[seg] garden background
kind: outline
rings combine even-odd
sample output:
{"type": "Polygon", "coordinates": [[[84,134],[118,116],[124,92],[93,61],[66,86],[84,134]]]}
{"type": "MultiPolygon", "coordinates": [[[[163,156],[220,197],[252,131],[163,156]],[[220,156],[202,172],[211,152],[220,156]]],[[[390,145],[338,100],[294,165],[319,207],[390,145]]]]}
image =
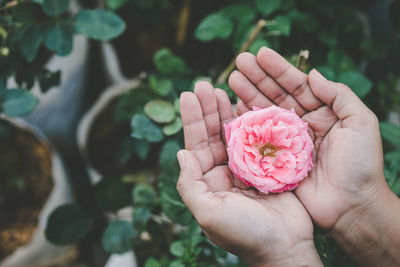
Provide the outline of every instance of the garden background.
{"type": "MultiPolygon", "coordinates": [[[[234,68],[234,58],[241,50],[255,53],[263,46],[272,47],[305,73],[315,67],[329,79],[347,84],[377,115],[380,120],[385,156],[385,176],[392,190],[400,196],[400,1],[382,0],[220,0],[5,0],[0,0],[0,266],[163,266],[247,266],[237,258],[216,247],[206,239],[176,192],[176,182],[179,172],[175,153],[184,146],[178,99],[181,92],[191,90],[198,79],[208,80],[226,91],[234,104],[237,100],[227,84],[227,76],[234,68]]],[[[316,228],[315,239],[318,251],[325,266],[355,266],[351,261],[334,243],[324,231],[316,228]]]]}

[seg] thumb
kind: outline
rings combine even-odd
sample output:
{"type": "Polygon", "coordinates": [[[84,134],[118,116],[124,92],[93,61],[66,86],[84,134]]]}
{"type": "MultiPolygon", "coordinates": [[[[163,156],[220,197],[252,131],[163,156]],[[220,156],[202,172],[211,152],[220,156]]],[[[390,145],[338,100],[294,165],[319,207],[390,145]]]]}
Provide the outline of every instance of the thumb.
{"type": "Polygon", "coordinates": [[[343,84],[334,82],[328,80],[320,74],[317,70],[313,69],[308,76],[308,82],[312,92],[318,98],[323,102],[332,108],[333,112],[338,116],[338,118],[344,122],[351,121],[352,123],[357,122],[358,123],[370,118],[374,114],[367,107],[355,94],[349,87],[343,84]]]}
{"type": "Polygon", "coordinates": [[[205,209],[207,209],[208,202],[213,196],[208,186],[204,180],[200,165],[197,159],[191,151],[185,150],[180,150],[177,154],[178,161],[181,169],[180,175],[177,184],[177,189],[183,201],[193,214],[197,217],[205,209]]]}

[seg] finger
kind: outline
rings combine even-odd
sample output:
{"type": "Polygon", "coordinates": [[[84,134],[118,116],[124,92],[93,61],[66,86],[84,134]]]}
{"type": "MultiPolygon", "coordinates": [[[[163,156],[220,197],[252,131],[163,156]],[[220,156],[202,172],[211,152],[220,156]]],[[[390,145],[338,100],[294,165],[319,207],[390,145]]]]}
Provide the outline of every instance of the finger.
{"type": "Polygon", "coordinates": [[[196,83],[194,91],[200,103],[206,127],[208,138],[209,148],[210,146],[214,159],[214,164],[219,165],[224,163],[227,161],[227,157],[226,150],[221,138],[220,118],[217,106],[217,101],[213,86],[208,82],[200,81],[196,83]]]}
{"type": "Polygon", "coordinates": [[[212,192],[230,191],[233,187],[232,181],[233,177],[232,178],[232,173],[227,165],[222,165],[224,166],[218,166],[214,168],[205,174],[204,174],[203,178],[212,192]]]}
{"type": "Polygon", "coordinates": [[[246,105],[250,110],[254,107],[265,108],[273,105],[273,103],[258,90],[240,71],[235,71],[231,73],[228,81],[229,85],[232,89],[238,96],[246,105]]]}
{"type": "Polygon", "coordinates": [[[204,173],[214,167],[214,158],[210,147],[208,142],[208,138],[206,126],[203,117],[202,110],[200,104],[196,95],[190,92],[183,92],[180,97],[181,115],[184,133],[185,147],[186,149],[191,151],[197,158],[201,167],[202,172],[204,173]]]}
{"type": "Polygon", "coordinates": [[[215,208],[215,204],[218,204],[218,199],[214,196],[206,182],[204,181],[202,172],[200,164],[196,156],[189,151],[185,150],[180,150],[177,155],[179,163],[181,170],[179,178],[177,184],[177,189],[183,201],[189,209],[198,220],[202,218],[205,213],[209,211],[209,207],[212,206],[215,208]]]}
{"type": "Polygon", "coordinates": [[[244,104],[242,100],[239,99],[236,106],[237,108],[237,112],[238,116],[240,116],[245,113],[249,111],[250,111],[250,108],[249,110],[245,104],[244,104]]]}
{"type": "Polygon", "coordinates": [[[257,61],[260,66],[278,83],[302,105],[305,109],[309,111],[314,110],[322,106],[322,102],[318,98],[314,96],[308,84],[307,75],[299,70],[288,62],[283,57],[273,50],[266,47],[262,47],[259,51],[257,55],[257,61]]]}
{"type": "Polygon", "coordinates": [[[235,118],[235,116],[228,96],[226,92],[221,89],[217,89],[216,88],[215,93],[217,100],[217,106],[220,118],[220,130],[222,134],[222,139],[225,144],[225,132],[224,125],[227,124],[235,118]]]}
{"type": "Polygon", "coordinates": [[[350,88],[343,84],[332,82],[323,77],[319,72],[314,69],[309,73],[308,79],[311,89],[316,97],[326,104],[331,107],[333,111],[346,126],[357,126],[361,123],[365,122],[368,123],[377,118],[363,103],[354,93],[350,88]]]}
{"type": "Polygon", "coordinates": [[[298,103],[294,97],[289,94],[273,79],[263,70],[257,62],[256,57],[250,53],[246,52],[239,55],[236,60],[236,64],[240,72],[245,75],[250,82],[253,83],[258,90],[272,102],[278,106],[288,109],[294,108],[297,114],[301,116],[305,113],[305,111],[302,106],[298,103]]]}

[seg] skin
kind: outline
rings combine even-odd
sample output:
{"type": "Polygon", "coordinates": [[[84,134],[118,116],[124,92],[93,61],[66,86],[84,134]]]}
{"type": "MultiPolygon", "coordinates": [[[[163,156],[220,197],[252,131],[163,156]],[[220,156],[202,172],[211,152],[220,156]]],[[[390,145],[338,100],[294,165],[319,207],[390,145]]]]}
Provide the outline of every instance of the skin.
{"type": "Polygon", "coordinates": [[[400,201],[388,188],[383,172],[383,154],[378,119],[346,85],[326,80],[318,71],[314,70],[307,75],[296,69],[277,53],[269,48],[262,48],[256,56],[246,52],[239,55],[236,62],[238,70],[232,73],[229,79],[230,86],[240,98],[237,107],[239,115],[255,106],[262,108],[275,105],[288,109],[293,108],[304,121],[308,122],[310,134],[315,144],[315,149],[313,154],[314,168],[294,192],[308,212],[315,223],[323,228],[328,229],[338,244],[362,266],[400,266],[400,226],[400,201]]]}

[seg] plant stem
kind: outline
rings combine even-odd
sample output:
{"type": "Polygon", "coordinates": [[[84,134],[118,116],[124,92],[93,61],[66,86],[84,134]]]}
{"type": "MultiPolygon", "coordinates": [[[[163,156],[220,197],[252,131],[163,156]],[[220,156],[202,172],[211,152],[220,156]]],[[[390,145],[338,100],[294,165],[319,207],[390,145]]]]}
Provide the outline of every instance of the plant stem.
{"type": "Polygon", "coordinates": [[[185,0],[183,1],[183,5],[179,18],[178,28],[177,30],[176,43],[178,47],[182,47],[186,40],[187,30],[188,25],[190,16],[191,4],[191,0],[185,0]]]}
{"type": "Polygon", "coordinates": [[[225,83],[229,75],[233,70],[235,67],[235,62],[236,58],[239,54],[248,50],[248,49],[254,41],[262,29],[263,28],[267,25],[266,21],[262,19],[260,19],[257,24],[251,32],[248,38],[239,51],[232,60],[228,67],[221,73],[216,82],[216,84],[220,84],[225,83]]]}

